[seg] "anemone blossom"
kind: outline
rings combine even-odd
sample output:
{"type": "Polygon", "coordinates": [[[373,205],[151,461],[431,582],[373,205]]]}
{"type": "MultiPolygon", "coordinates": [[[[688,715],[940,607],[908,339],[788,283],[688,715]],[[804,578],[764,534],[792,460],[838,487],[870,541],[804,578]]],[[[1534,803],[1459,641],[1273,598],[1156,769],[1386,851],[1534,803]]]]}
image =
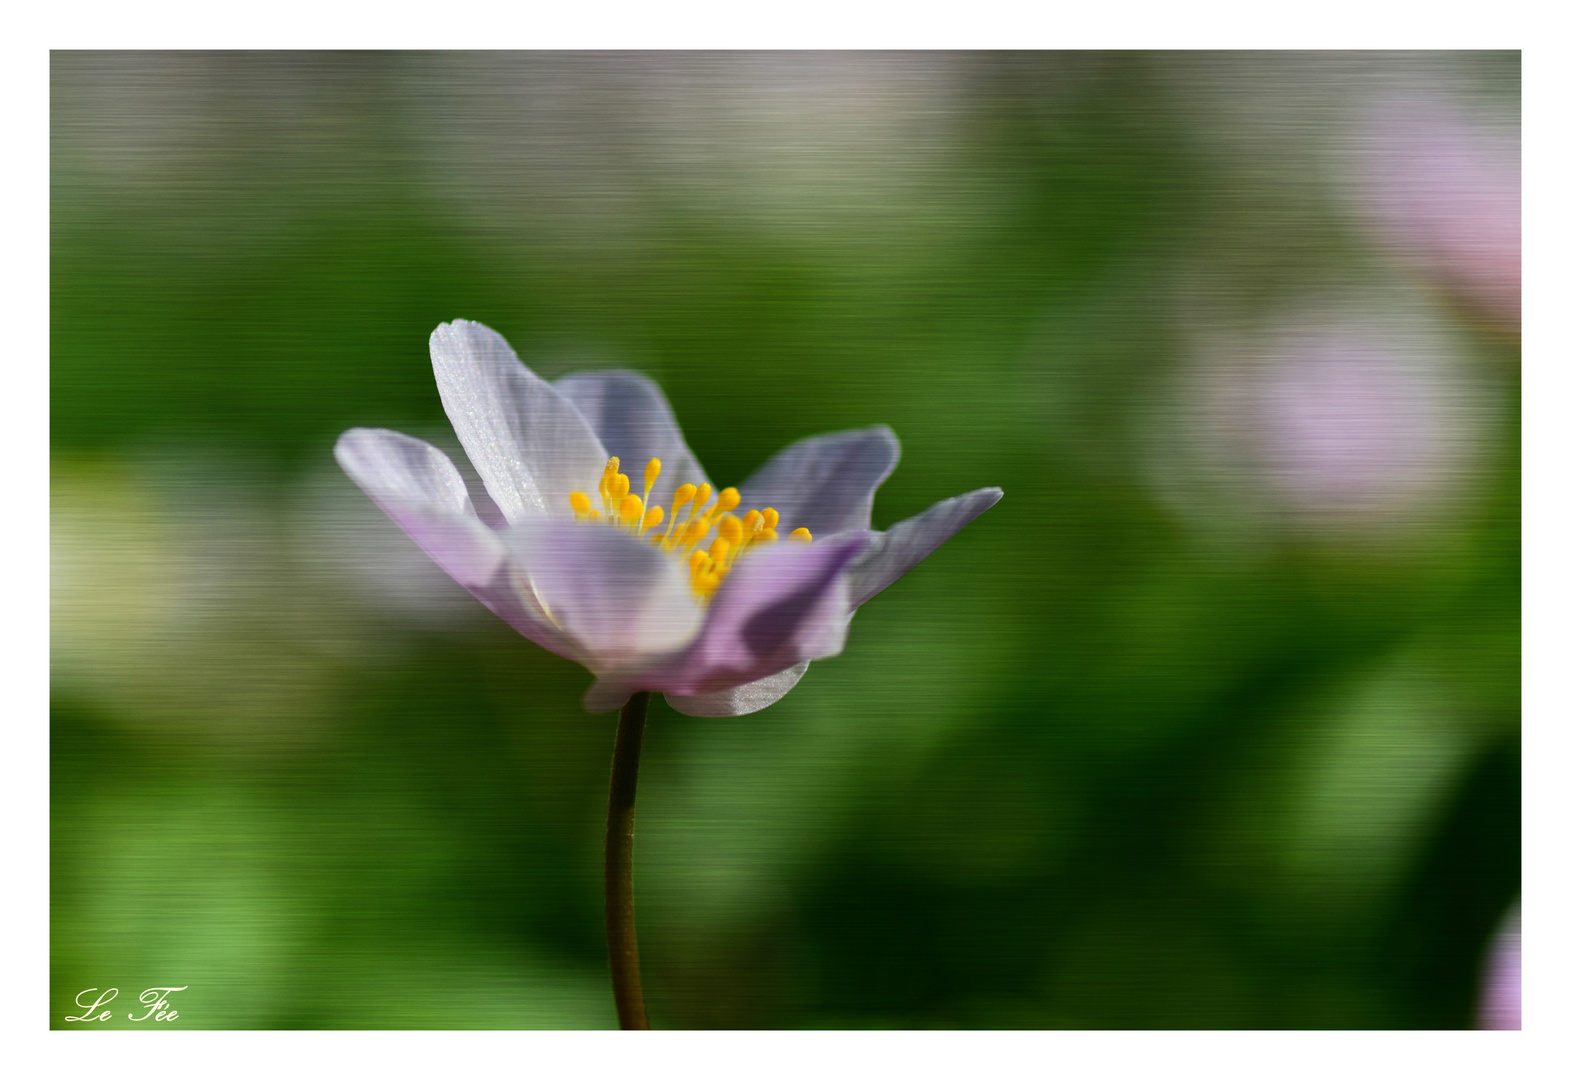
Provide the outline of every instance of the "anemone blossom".
{"type": "Polygon", "coordinates": [[[429,341],[443,407],[498,513],[483,521],[455,465],[437,448],[392,430],[355,428],[339,438],[336,459],[355,482],[452,577],[532,642],[586,666],[597,678],[583,700],[590,713],[616,709],[638,691],[660,691],[675,709],[692,716],[739,716],[772,705],[796,684],[811,661],[840,653],[852,614],[1000,498],[1000,488],[985,488],[943,501],[879,534],[869,527],[874,492],[896,465],[900,445],[887,427],[807,438],[784,449],[741,486],[716,490],[687,445],[658,386],[636,373],[618,371],[577,374],[548,383],[527,370],[500,335],[480,324],[461,320],[439,326],[429,341]]]}

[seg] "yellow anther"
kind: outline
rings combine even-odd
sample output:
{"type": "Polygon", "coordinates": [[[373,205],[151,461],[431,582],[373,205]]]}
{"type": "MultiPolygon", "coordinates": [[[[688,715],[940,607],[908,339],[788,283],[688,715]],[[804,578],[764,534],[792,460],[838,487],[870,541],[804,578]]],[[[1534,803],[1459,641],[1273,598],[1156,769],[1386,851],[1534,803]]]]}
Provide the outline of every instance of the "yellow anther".
{"type": "MultiPolygon", "coordinates": [[[[665,522],[665,533],[649,536],[649,542],[667,553],[685,547],[692,592],[698,602],[706,605],[731,571],[733,564],[755,544],[777,542],[780,517],[774,508],[748,510],[740,519],[730,513],[740,505],[742,495],[734,486],[716,492],[710,483],[680,485],[673,493],[669,522],[664,506],[650,505],[650,494],[664,467],[658,458],[650,458],[643,471],[643,497],[633,494],[629,477],[620,472],[620,458],[609,458],[597,485],[603,511],[592,509],[591,497],[583,491],[569,492],[569,502],[576,519],[617,524],[639,536],[665,522]],[[717,526],[719,535],[704,549],[702,543],[717,526]]],[[[791,539],[811,544],[812,536],[807,528],[797,528],[789,534],[791,539]]]]}
{"type": "Polygon", "coordinates": [[[706,553],[697,550],[689,559],[691,587],[701,600],[707,601],[723,580],[725,573],[724,568],[706,553]]]}

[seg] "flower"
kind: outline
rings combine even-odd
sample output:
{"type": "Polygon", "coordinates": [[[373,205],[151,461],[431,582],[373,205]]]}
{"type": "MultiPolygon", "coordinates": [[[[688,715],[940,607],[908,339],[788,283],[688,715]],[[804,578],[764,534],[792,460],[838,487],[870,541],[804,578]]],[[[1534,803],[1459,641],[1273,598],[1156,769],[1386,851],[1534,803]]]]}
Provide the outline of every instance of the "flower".
{"type": "Polygon", "coordinates": [[[1520,135],[1516,124],[1487,126],[1438,99],[1402,98],[1388,101],[1374,114],[1365,134],[1363,200],[1376,228],[1387,242],[1506,324],[1521,326],[1521,190],[1520,135]]]}
{"type": "Polygon", "coordinates": [[[589,669],[597,677],[583,701],[590,713],[616,709],[638,690],[660,691],[681,712],[695,716],[743,715],[766,707],[790,691],[812,660],[839,654],[851,615],[999,499],[1002,490],[988,487],[944,501],[880,534],[870,529],[872,496],[896,464],[900,446],[889,428],[879,427],[808,438],[784,449],[740,487],[716,491],[686,444],[664,397],[651,380],[625,371],[583,373],[547,383],[524,367],[501,336],[481,324],[460,320],[437,327],[430,339],[433,366],[445,411],[500,516],[483,522],[456,467],[438,448],[394,431],[356,427],[340,436],[334,455],[351,478],[454,579],[530,640],[589,669]]]}
{"type": "Polygon", "coordinates": [[[1187,444],[1182,455],[1166,455],[1156,467],[1173,469],[1175,491],[1196,517],[1236,529],[1241,515],[1332,538],[1384,542],[1424,533],[1456,515],[1466,501],[1491,438],[1486,395],[1463,365],[1461,351],[1443,322],[1407,293],[1394,292],[1355,301],[1324,302],[1281,313],[1256,331],[1212,337],[1185,376],[1177,419],[1187,444]],[[1174,462],[1188,466],[1181,475],[1174,462]]]}

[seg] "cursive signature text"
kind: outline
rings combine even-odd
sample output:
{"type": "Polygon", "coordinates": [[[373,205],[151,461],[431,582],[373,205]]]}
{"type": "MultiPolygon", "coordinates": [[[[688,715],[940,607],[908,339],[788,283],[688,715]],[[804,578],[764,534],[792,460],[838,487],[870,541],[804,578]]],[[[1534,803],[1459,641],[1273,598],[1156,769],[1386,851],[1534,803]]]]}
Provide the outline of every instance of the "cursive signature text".
{"type": "MultiPolygon", "coordinates": [[[[179,1011],[170,1007],[168,995],[187,989],[187,986],[173,987],[153,987],[142,992],[138,997],[138,1002],[146,1008],[138,1016],[134,1010],[125,1017],[132,1022],[141,1022],[152,1018],[155,1022],[175,1020],[179,1015],[179,1011]]],[[[95,987],[81,992],[75,998],[76,1005],[83,1013],[65,1017],[66,1022],[104,1022],[111,1019],[114,1011],[105,1007],[118,996],[118,988],[99,989],[95,987]]]]}

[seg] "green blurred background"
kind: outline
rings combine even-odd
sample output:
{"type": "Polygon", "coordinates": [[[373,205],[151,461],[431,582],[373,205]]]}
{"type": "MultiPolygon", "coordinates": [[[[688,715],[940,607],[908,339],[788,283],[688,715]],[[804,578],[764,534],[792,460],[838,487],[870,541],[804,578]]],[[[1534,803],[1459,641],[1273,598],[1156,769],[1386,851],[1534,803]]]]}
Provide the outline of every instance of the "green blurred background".
{"type": "Polygon", "coordinates": [[[524,641],[449,582],[336,470],[330,448],[348,426],[394,427],[451,446],[425,347],[435,325],[461,316],[494,326],[538,373],[631,366],[658,379],[712,478],[736,484],[786,443],[820,432],[887,422],[905,448],[873,511],[880,529],[949,495],[997,483],[1006,498],[857,616],[847,646],[768,711],[732,720],[688,719],[655,700],[639,794],[637,880],[646,995],[655,1027],[1469,1027],[1488,940],[1520,890],[1518,325],[1381,222],[1378,116],[1394,100],[1516,139],[1518,54],[55,54],[52,63],[52,1026],[86,987],[179,986],[180,1028],[611,1027],[600,905],[600,852],[614,718],[581,711],[586,672],[524,641]]]}

